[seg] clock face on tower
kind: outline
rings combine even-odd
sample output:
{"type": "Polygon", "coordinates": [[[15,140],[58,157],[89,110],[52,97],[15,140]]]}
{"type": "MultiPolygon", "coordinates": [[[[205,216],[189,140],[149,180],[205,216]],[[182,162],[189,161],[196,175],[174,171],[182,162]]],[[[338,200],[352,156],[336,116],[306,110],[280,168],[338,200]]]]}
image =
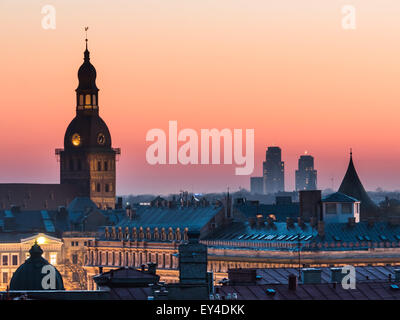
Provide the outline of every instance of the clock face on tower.
{"type": "Polygon", "coordinates": [[[98,144],[103,145],[105,142],[105,135],[103,133],[99,133],[97,137],[97,140],[98,144]]]}
{"type": "Polygon", "coordinates": [[[78,146],[81,144],[81,138],[79,134],[78,133],[74,133],[72,136],[71,141],[73,145],[77,147],[78,146]]]}

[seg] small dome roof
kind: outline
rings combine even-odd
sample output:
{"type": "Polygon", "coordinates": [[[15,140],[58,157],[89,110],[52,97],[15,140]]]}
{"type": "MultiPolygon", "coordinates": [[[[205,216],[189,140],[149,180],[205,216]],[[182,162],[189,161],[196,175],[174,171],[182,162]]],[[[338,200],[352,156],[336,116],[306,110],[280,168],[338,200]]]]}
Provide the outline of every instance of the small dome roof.
{"type": "Polygon", "coordinates": [[[90,63],[90,54],[88,50],[86,49],[84,53],[84,62],[80,67],[78,71],[78,75],[79,83],[77,90],[93,90],[98,91],[98,89],[96,85],[96,77],[97,75],[95,67],[90,63]]]}
{"type": "MultiPolygon", "coordinates": [[[[35,244],[31,247],[30,251],[30,257],[21,265],[18,268],[14,273],[11,279],[10,284],[10,290],[51,290],[43,288],[42,283],[43,278],[47,276],[48,272],[42,273],[43,266],[50,265],[48,261],[42,258],[43,251],[36,241],[35,244]]],[[[58,270],[54,267],[55,271],[55,287],[53,290],[65,290],[63,284],[62,277],[58,270]]]]}
{"type": "Polygon", "coordinates": [[[111,148],[111,136],[108,128],[105,122],[97,115],[93,115],[77,114],[77,116],[72,120],[67,129],[64,138],[64,149],[70,149],[79,150],[83,148],[101,148],[102,150],[111,148]],[[78,134],[80,138],[80,145],[75,147],[72,143],[72,138],[74,134],[78,134]]]}

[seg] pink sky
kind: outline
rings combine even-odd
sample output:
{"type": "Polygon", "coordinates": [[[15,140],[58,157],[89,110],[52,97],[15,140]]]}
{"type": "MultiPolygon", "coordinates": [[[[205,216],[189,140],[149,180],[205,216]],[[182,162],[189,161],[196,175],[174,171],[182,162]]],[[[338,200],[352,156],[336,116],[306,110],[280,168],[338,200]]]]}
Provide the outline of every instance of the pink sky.
{"type": "Polygon", "coordinates": [[[62,147],[65,129],[75,114],[75,90],[77,86],[77,71],[83,60],[84,42],[84,26],[89,25],[89,46],[92,61],[98,72],[97,84],[99,88],[100,114],[109,126],[115,147],[120,147],[122,152],[117,168],[117,193],[165,193],[186,190],[196,192],[219,191],[241,187],[249,188],[249,176],[234,176],[234,166],[152,166],[146,163],[145,152],[149,143],[145,141],[146,132],[153,128],[168,129],[168,120],[177,120],[179,128],[255,129],[255,169],[252,176],[261,175],[266,146],[280,145],[286,165],[286,190],[293,190],[298,157],[306,151],[315,157],[319,188],[333,187],[338,188],[347,166],[349,149],[353,148],[354,162],[364,185],[369,191],[377,188],[400,189],[400,143],[399,139],[400,99],[399,81],[400,69],[400,19],[400,2],[396,0],[308,1],[221,0],[215,1],[165,0],[112,1],[27,1],[1,0],[0,16],[2,48],[0,55],[2,66],[0,78],[1,133],[0,182],[59,182],[59,171],[53,149],[62,147]],[[341,6],[351,4],[356,7],[357,30],[342,30],[341,25],[341,6]],[[44,30],[41,26],[41,7],[51,3],[56,9],[56,30],[44,30]]]}

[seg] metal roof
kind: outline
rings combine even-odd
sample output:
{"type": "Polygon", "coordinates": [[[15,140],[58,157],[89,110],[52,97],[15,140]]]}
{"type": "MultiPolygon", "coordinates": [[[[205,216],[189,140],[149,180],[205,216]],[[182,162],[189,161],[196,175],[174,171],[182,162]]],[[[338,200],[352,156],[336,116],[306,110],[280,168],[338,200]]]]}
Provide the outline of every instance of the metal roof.
{"type": "Polygon", "coordinates": [[[145,227],[156,228],[154,227],[163,228],[161,227],[184,228],[186,227],[192,230],[199,230],[204,226],[218,213],[224,208],[212,205],[207,206],[188,206],[190,207],[181,206],[170,208],[166,207],[144,206],[138,206],[135,208],[137,217],[131,220],[127,217],[120,222],[116,224],[116,227],[145,227]]]}
{"type": "Polygon", "coordinates": [[[322,202],[338,202],[342,203],[342,202],[346,203],[346,202],[350,203],[359,202],[361,201],[357,199],[342,193],[338,192],[335,193],[331,194],[323,198],[322,197],[322,202]]]}

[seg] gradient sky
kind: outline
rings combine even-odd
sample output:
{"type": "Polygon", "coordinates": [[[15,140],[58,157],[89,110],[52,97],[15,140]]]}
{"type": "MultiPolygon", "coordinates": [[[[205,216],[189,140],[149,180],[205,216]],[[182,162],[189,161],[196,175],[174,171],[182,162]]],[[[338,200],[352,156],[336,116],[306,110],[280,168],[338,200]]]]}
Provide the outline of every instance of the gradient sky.
{"type": "Polygon", "coordinates": [[[306,151],[315,157],[319,188],[338,188],[347,166],[351,146],[356,167],[366,189],[400,189],[400,142],[399,138],[400,108],[400,2],[396,0],[351,0],[347,1],[295,0],[217,0],[139,0],[135,1],[77,0],[62,1],[14,0],[0,0],[1,71],[0,76],[1,135],[0,182],[59,182],[59,169],[53,149],[62,147],[65,129],[75,114],[75,90],[77,86],[77,71],[83,60],[84,42],[84,26],[89,25],[89,50],[98,75],[100,114],[111,130],[114,147],[120,147],[122,152],[117,168],[117,193],[166,193],[184,190],[196,192],[219,191],[241,187],[249,188],[249,176],[234,176],[234,165],[194,166],[152,166],[146,163],[145,152],[149,143],[145,141],[146,132],[153,128],[168,129],[168,120],[177,120],[179,128],[231,128],[253,128],[255,132],[255,169],[252,176],[261,175],[266,146],[280,145],[286,165],[286,190],[293,190],[298,157],[306,151]],[[347,3],[356,7],[357,30],[342,30],[341,25],[341,7],[347,3]],[[47,4],[55,5],[57,22],[55,31],[41,28],[41,7],[47,4]]]}

